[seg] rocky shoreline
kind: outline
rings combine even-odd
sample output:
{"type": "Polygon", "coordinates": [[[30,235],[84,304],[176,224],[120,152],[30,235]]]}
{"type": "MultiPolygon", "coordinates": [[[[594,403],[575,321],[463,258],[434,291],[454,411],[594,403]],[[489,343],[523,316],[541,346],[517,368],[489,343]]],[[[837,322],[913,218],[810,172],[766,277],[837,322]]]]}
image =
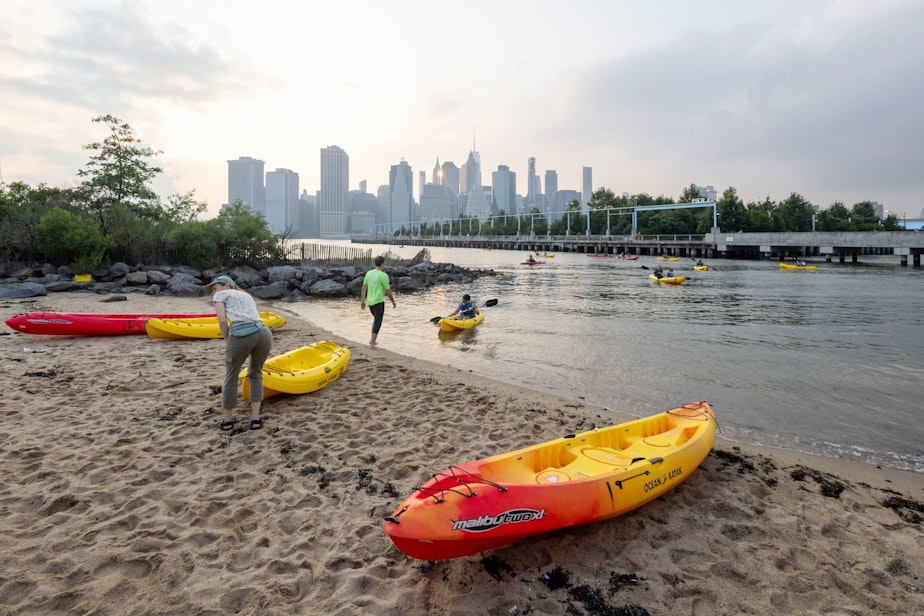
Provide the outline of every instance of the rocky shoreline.
{"type": "MultiPolygon", "coordinates": [[[[181,265],[130,266],[124,263],[116,263],[109,267],[94,269],[88,282],[77,282],[70,268],[45,264],[40,266],[0,264],[0,298],[19,298],[39,296],[60,292],[81,291],[100,293],[139,293],[156,296],[196,297],[202,294],[202,286],[218,275],[229,275],[243,289],[262,300],[302,301],[312,297],[359,296],[364,275],[372,266],[351,266],[323,268],[282,265],[259,270],[244,265],[228,269],[198,269],[181,265]]],[[[412,292],[443,284],[470,283],[479,277],[496,275],[495,270],[469,269],[450,264],[426,261],[408,266],[386,266],[385,271],[390,277],[392,289],[401,292],[412,292]]]]}

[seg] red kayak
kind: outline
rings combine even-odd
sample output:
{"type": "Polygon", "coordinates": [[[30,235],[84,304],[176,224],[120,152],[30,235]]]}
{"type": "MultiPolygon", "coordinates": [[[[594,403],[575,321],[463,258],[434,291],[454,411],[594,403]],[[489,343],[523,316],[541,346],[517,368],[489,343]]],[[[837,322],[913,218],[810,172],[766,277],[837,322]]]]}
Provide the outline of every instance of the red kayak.
{"type": "Polygon", "coordinates": [[[540,265],[546,263],[543,261],[537,261],[533,260],[535,261],[524,261],[523,264],[531,265],[540,265]]]}
{"type": "Polygon", "coordinates": [[[616,257],[617,259],[622,260],[638,260],[639,257],[636,255],[629,255],[625,256],[620,256],[616,257]]]}
{"type": "Polygon", "coordinates": [[[5,321],[8,326],[19,332],[33,334],[89,336],[122,335],[146,335],[145,323],[150,319],[155,318],[165,319],[215,317],[215,313],[175,314],[114,314],[43,312],[35,312],[13,316],[5,321]]]}

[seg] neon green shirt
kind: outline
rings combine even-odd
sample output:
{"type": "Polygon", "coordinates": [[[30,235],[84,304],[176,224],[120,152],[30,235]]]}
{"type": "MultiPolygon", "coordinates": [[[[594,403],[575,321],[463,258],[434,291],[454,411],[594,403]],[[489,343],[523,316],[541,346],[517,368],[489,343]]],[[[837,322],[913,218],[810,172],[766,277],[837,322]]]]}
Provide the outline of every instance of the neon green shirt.
{"type": "Polygon", "coordinates": [[[384,302],[385,298],[385,291],[390,289],[389,282],[389,276],[384,271],[377,269],[372,269],[365,274],[363,283],[367,287],[366,294],[366,302],[367,306],[372,306],[384,302]]]}

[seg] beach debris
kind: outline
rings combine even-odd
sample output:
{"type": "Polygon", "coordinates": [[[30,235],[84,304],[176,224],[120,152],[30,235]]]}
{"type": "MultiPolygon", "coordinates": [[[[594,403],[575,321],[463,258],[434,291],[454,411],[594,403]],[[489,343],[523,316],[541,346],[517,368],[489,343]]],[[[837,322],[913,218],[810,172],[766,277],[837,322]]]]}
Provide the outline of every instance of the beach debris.
{"type": "Polygon", "coordinates": [[[515,573],[512,567],[505,561],[495,556],[491,555],[482,559],[482,564],[486,572],[496,580],[503,581],[505,574],[514,575],[515,573]]]}
{"type": "Polygon", "coordinates": [[[28,347],[24,347],[23,350],[24,353],[44,353],[47,351],[39,349],[35,349],[28,347]]]}
{"type": "Polygon", "coordinates": [[[835,477],[823,473],[800,465],[790,472],[791,478],[796,481],[804,481],[806,477],[812,478],[820,487],[820,493],[825,496],[833,498],[839,498],[846,486],[835,477]]]}
{"type": "Polygon", "coordinates": [[[893,495],[888,497],[880,503],[885,507],[892,509],[901,519],[909,523],[920,524],[924,523],[924,517],[921,516],[924,514],[924,506],[921,502],[898,495],[893,495]]]}
{"type": "Polygon", "coordinates": [[[47,369],[49,370],[30,372],[26,372],[23,376],[53,378],[58,375],[55,369],[47,369]]]}

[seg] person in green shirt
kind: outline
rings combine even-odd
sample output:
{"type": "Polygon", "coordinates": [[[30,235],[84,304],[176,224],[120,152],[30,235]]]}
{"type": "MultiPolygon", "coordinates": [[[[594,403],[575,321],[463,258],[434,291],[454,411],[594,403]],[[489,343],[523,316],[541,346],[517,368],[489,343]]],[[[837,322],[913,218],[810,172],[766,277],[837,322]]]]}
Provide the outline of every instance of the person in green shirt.
{"type": "Polygon", "coordinates": [[[365,274],[361,292],[361,309],[365,309],[367,305],[374,318],[370,343],[370,347],[375,348],[377,344],[376,340],[382,324],[385,310],[385,297],[387,296],[394,308],[396,304],[390,287],[388,274],[384,272],[385,256],[377,256],[374,262],[376,267],[365,274]]]}

